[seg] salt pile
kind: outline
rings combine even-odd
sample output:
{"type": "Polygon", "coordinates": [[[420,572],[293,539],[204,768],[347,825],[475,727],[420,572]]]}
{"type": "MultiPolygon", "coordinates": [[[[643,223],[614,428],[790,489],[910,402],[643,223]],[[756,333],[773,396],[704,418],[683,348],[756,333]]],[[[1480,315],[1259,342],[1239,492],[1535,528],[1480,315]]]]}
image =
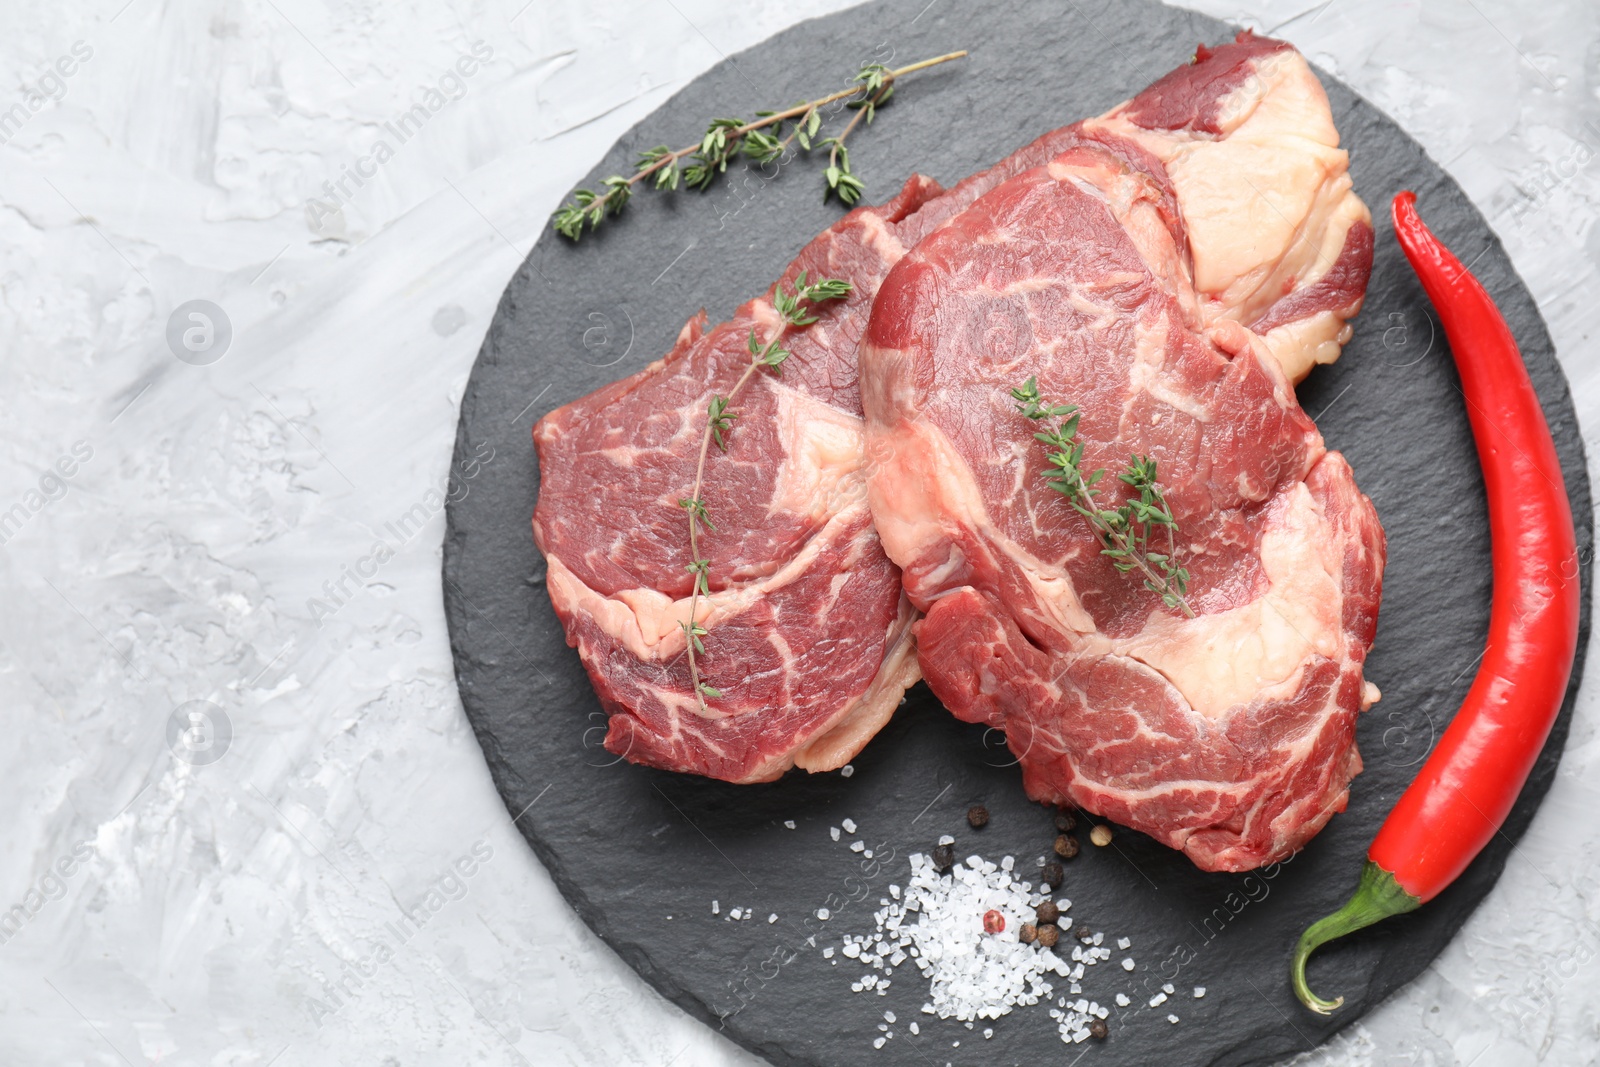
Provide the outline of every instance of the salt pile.
{"type": "Polygon", "coordinates": [[[846,936],[842,952],[879,972],[851,985],[854,991],[885,991],[894,969],[910,959],[930,982],[930,999],[923,1012],[961,1021],[1000,1017],[1019,1004],[1032,1005],[1048,997],[1053,989],[1047,975],[1069,976],[1071,967],[1057,954],[1017,939],[1016,930],[1033,918],[1034,908],[1047,897],[1015,879],[1011,871],[975,856],[941,876],[929,857],[920,853],[910,856],[912,875],[906,889],[894,885],[874,915],[874,934],[846,936]],[[1004,933],[990,934],[984,932],[984,914],[997,910],[1005,921],[1004,933]]]}
{"type": "MultiPolygon", "coordinates": [[[[1075,944],[1067,957],[1065,936],[1057,953],[1037,942],[1025,943],[1017,935],[1023,924],[1034,922],[1038,905],[1051,898],[1044,890],[1014,876],[1015,860],[1007,855],[998,865],[973,855],[942,876],[931,858],[918,852],[910,857],[911,877],[907,886],[891,885],[874,913],[874,932],[843,937],[842,955],[874,970],[850,986],[853,991],[886,995],[895,969],[911,961],[929,983],[929,997],[922,1012],[963,1022],[971,1029],[973,1020],[999,1018],[1020,1005],[1046,1004],[1063,1042],[1076,1045],[1091,1037],[1091,1026],[1103,1027],[1110,1009],[1080,996],[1085,969],[1111,957],[1111,949],[1100,946],[1104,935],[1096,933],[1089,944],[1075,944]],[[993,928],[995,912],[1004,920],[997,932],[985,932],[985,915],[993,928]],[[1068,991],[1051,999],[1057,980],[1064,980],[1068,991]]],[[[1070,900],[1056,899],[1062,931],[1071,931],[1070,900]]]]}

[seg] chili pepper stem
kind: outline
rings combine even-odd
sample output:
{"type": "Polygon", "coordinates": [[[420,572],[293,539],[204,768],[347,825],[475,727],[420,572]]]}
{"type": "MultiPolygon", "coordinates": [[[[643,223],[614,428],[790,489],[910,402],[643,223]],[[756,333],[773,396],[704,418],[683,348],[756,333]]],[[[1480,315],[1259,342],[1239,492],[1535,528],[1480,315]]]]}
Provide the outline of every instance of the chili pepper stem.
{"type": "Polygon", "coordinates": [[[1330,1014],[1344,1003],[1342,995],[1330,1001],[1320,998],[1309,989],[1305,974],[1307,961],[1314,950],[1327,942],[1375,923],[1388,917],[1411,911],[1419,907],[1423,901],[1399,885],[1393,874],[1369,860],[1365,863],[1357,890],[1347,903],[1337,911],[1313,924],[1301,935],[1292,964],[1292,983],[1297,996],[1305,1006],[1320,1014],[1330,1014]]]}

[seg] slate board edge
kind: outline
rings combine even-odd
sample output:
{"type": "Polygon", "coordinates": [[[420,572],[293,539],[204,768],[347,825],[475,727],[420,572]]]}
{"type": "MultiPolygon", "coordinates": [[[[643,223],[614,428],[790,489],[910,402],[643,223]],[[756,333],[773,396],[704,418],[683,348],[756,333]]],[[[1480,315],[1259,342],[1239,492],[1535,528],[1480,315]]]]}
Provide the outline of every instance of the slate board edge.
{"type": "MultiPolygon", "coordinates": [[[[581,884],[570,877],[558,855],[529,830],[523,834],[563,895],[582,920],[637,973],[677,1006],[777,1065],[810,1065],[816,1061],[782,1044],[765,1042],[743,1031],[725,1029],[722,1019],[703,999],[678,984],[637,945],[616,937],[605,913],[593,903],[581,884]]],[[[1505,836],[1514,844],[1526,829],[1553,780],[1566,739],[1585,660],[1590,624],[1592,571],[1585,565],[1580,575],[1583,585],[1578,650],[1562,711],[1528,783],[1506,824],[1505,836]]],[[[444,597],[454,663],[464,705],[473,704],[471,688],[461,669],[475,657],[466,634],[470,610],[450,580],[452,559],[456,557],[466,534],[457,527],[455,502],[450,502],[444,544],[444,597]]],[[[1580,551],[1592,544],[1594,526],[1582,436],[1576,432],[1557,441],[1578,528],[1580,551]]],[[[528,785],[498,752],[499,742],[478,716],[468,715],[497,789],[506,800],[528,785]]],[[[1554,388],[1541,388],[1541,399],[1548,414],[1576,426],[1568,381],[1559,373],[1554,388]]],[[[1387,973],[1375,970],[1361,1011],[1349,1013],[1329,1036],[1355,1021],[1407,981],[1386,981],[1387,973]]],[[[839,12],[804,21],[714,65],[701,78],[727,70],[750,51],[805,32],[812,24],[847,13],[839,12]]],[[[641,143],[640,134],[692,84],[685,85],[619,138],[617,144],[641,143]]],[[[463,398],[454,459],[465,459],[471,454],[467,434],[473,392],[470,386],[463,398]]],[[[1491,240],[1490,257],[1501,261],[1517,288],[1526,289],[1494,231],[1482,220],[1491,240]]],[[[1184,9],[1194,24],[1219,30],[1203,35],[1208,42],[1220,41],[1237,28],[1184,9]]],[[[1492,871],[1491,886],[1504,868],[1508,853],[1486,855],[1473,867],[1492,871]]],[[[1441,169],[1432,188],[1466,198],[1456,181],[1441,169]]],[[[537,243],[503,293],[497,318],[537,250],[537,243]]],[[[1374,211],[1380,241],[1389,233],[1386,204],[1370,204],[1374,211]]],[[[613,169],[601,164],[590,173],[584,184],[591,184],[613,169]]],[[[1230,1061],[1248,1065],[1280,1062],[1276,1053],[1269,1058],[1230,1061]]],[[[1316,71],[1325,84],[1342,84],[1318,67],[1316,71]]],[[[1476,902],[1459,916],[1454,933],[1476,907],[1476,902]]],[[[1380,116],[1381,109],[1344,87],[1380,116]]],[[[1553,352],[1541,317],[1536,324],[1553,352]]],[[[1380,936],[1379,932],[1367,931],[1354,936],[1380,936]]]]}

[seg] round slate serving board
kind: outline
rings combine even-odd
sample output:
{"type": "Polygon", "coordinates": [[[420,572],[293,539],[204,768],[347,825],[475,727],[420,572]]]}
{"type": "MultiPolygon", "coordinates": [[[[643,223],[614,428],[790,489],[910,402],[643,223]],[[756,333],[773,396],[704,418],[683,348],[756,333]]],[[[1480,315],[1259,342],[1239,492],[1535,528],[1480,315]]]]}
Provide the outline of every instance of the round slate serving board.
{"type": "MultiPolygon", "coordinates": [[[[547,231],[507,287],[463,399],[456,458],[468,491],[449,506],[443,583],[460,694],[509,811],[574,908],[607,943],[665,996],[774,1063],[812,1065],[1064,1062],[1126,1067],[1267,1064],[1315,1046],[1420,972],[1492,886],[1550,783],[1566,734],[1573,694],[1507,826],[1457,884],[1425,908],[1323,950],[1311,966],[1314,987],[1347,996],[1344,1011],[1323,1019],[1299,1007],[1286,982],[1289,952],[1303,926],[1339,905],[1354,886],[1366,844],[1465,694],[1487,627],[1491,572],[1483,488],[1453,366],[1430,307],[1390,236],[1387,203],[1399,188],[1416,189],[1424,217],[1473,267],[1506,311],[1554,428],[1586,562],[1592,540],[1590,494],[1570,395],[1535,306],[1486,223],[1460,190],[1400,128],[1343,86],[1324,78],[1359,192],[1374,209],[1378,246],[1367,304],[1341,361],[1312,375],[1298,394],[1374,501],[1390,537],[1384,603],[1368,673],[1385,695],[1359,727],[1366,771],[1353,782],[1350,807],[1289,863],[1245,876],[1201,873],[1176,853],[1129,831],[1071,861],[1066,888],[1075,919],[1132,942],[1133,973],[1110,961],[1088,971],[1083,995],[1109,1005],[1118,991],[1132,998],[1104,1046],[1065,1050],[1042,1005],[993,1022],[993,1039],[920,1013],[927,986],[907,963],[883,996],[848,989],[867,969],[820,949],[870,929],[879,897],[908,874],[906,856],[953,832],[960,854],[1014,855],[1028,878],[1054,835],[1049,811],[1027,801],[1000,735],[954,721],[920,685],[846,776],[793,773],[774,784],[740,787],[628,765],[601,748],[605,719],[551,609],[529,524],[540,482],[528,432],[535,418],[657,358],[700,306],[716,321],[766,285],[841,209],[822,203],[819,161],[798,159],[774,177],[735,169],[708,194],[639,195],[624,215],[575,247],[547,231]],[[849,851],[828,832],[852,817],[875,857],[849,851]],[[988,828],[969,831],[963,813],[978,801],[993,813],[988,828]],[[896,1039],[873,1049],[885,1009],[897,1013],[896,1039]],[[1179,994],[1154,1010],[1146,1002],[1168,980],[1179,994]],[[728,921],[732,907],[753,909],[755,919],[728,921]]],[[[976,0],[883,0],[798,26],[716,66],[624,136],[589,178],[622,171],[644,146],[693,141],[711,116],[744,115],[833,89],[866,60],[896,65],[966,47],[972,58],[915,76],[854,147],[871,198],[888,197],[915,168],[950,185],[1051,128],[1104,111],[1231,30],[1218,21],[1141,0],[984,4],[976,0]]]]}

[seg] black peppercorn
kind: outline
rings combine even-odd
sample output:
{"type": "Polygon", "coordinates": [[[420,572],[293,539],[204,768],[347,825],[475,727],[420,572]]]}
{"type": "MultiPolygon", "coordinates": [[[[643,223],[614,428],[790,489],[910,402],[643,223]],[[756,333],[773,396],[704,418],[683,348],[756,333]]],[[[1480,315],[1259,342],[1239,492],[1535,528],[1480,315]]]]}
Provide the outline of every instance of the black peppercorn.
{"type": "Polygon", "coordinates": [[[955,858],[953,846],[946,844],[941,844],[934,848],[932,855],[933,862],[937,870],[941,873],[946,873],[954,866],[955,858]]]}
{"type": "Polygon", "coordinates": [[[1046,924],[1037,927],[1036,935],[1039,944],[1047,948],[1052,948],[1058,943],[1059,929],[1055,925],[1046,924]]]}
{"type": "Polygon", "coordinates": [[[976,829],[985,826],[990,818],[987,808],[982,805],[974,805],[967,811],[967,820],[972,828],[976,829]]]}
{"type": "Polygon", "coordinates": [[[1104,1040],[1108,1035],[1109,1030],[1107,1024],[1104,1020],[1096,1018],[1091,1021],[1088,1028],[1090,1036],[1097,1040],[1104,1040]]]}
{"type": "Polygon", "coordinates": [[[1066,859],[1070,859],[1078,855],[1080,847],[1077,838],[1067,833],[1057,837],[1054,844],[1054,850],[1057,855],[1066,859]]]}
{"type": "Polygon", "coordinates": [[[1070,811],[1060,810],[1056,813],[1054,820],[1056,828],[1060,831],[1064,833],[1071,831],[1076,828],[1077,822],[1075,817],[1070,811]]]}
{"type": "Polygon", "coordinates": [[[1080,924],[1074,932],[1074,936],[1081,942],[1086,944],[1092,943],[1094,934],[1093,930],[1086,924],[1080,924]]]}
{"type": "Polygon", "coordinates": [[[1060,917],[1059,907],[1052,900],[1046,900],[1036,906],[1036,916],[1039,924],[1055,924],[1060,917]]]}
{"type": "Polygon", "coordinates": [[[1037,938],[1037,929],[1034,923],[1023,923],[1020,928],[1019,933],[1019,940],[1025,944],[1031,943],[1037,938]]]}
{"type": "Polygon", "coordinates": [[[1052,861],[1044,866],[1041,870],[1041,880],[1043,884],[1052,887],[1060,887],[1064,879],[1064,869],[1060,863],[1052,861]]]}

